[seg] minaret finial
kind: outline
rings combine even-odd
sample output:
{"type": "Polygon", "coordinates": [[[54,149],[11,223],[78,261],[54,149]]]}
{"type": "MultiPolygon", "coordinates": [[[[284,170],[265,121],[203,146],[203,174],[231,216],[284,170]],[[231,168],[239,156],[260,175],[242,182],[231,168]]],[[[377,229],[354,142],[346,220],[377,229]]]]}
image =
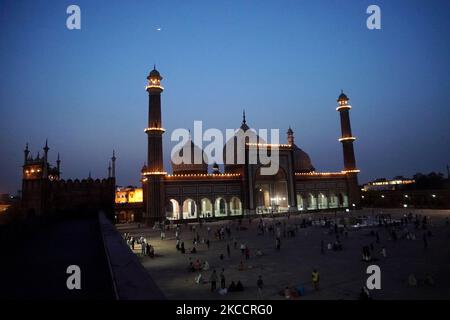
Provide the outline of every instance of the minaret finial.
{"type": "Polygon", "coordinates": [[[246,124],[246,116],[245,109],[243,109],[243,119],[242,123],[245,124],[246,124]]]}
{"type": "Polygon", "coordinates": [[[154,69],[152,70],[156,70],[156,64],[154,64],[154,69]]]}

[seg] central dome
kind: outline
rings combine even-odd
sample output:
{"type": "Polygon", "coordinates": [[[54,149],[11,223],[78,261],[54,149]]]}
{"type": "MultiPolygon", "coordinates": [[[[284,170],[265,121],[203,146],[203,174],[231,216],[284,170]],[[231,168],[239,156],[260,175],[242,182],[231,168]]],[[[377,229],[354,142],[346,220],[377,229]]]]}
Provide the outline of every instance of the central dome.
{"type": "Polygon", "coordinates": [[[308,154],[296,145],[295,144],[293,145],[294,149],[294,168],[295,172],[300,172],[304,173],[307,172],[311,172],[315,170],[314,166],[312,165],[311,160],[308,154]]]}
{"type": "Polygon", "coordinates": [[[185,144],[172,155],[171,162],[172,166],[173,174],[206,174],[208,170],[208,165],[207,158],[202,149],[193,143],[190,138],[185,144]],[[184,152],[190,152],[189,159],[186,163],[183,159],[184,152]]]}
{"type": "Polygon", "coordinates": [[[255,130],[251,129],[246,123],[245,116],[245,112],[244,114],[242,123],[240,127],[235,133],[232,138],[229,139],[224,146],[223,151],[223,159],[225,167],[225,172],[238,172],[242,171],[242,167],[245,162],[245,147],[246,143],[265,143],[267,142],[257,134],[255,130]],[[227,150],[232,150],[233,153],[227,158],[227,150]]]}

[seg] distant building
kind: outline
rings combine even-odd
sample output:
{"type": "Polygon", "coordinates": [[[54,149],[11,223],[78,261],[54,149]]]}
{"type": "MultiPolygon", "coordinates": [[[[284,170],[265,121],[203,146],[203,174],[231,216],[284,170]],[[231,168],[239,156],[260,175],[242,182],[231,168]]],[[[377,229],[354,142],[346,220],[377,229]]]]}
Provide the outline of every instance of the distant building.
{"type": "Polygon", "coordinates": [[[382,178],[384,179],[378,179],[368,183],[364,185],[363,186],[362,190],[364,191],[379,190],[393,190],[402,189],[411,185],[415,183],[415,179],[410,179],[400,178],[389,180],[382,178]]]}
{"type": "Polygon", "coordinates": [[[391,180],[385,179],[377,179],[362,186],[361,191],[361,205],[368,207],[393,208],[425,208],[446,209],[450,208],[450,186],[447,181],[443,180],[443,183],[439,186],[431,186],[424,188],[417,184],[416,179],[409,179],[401,177],[397,177],[391,180]]]}
{"type": "Polygon", "coordinates": [[[46,140],[42,157],[38,153],[36,157],[32,158],[27,143],[24,153],[24,157],[22,181],[22,191],[21,208],[25,215],[29,216],[38,215],[49,213],[72,212],[76,214],[83,214],[89,212],[95,212],[102,210],[109,215],[113,215],[115,188],[115,155],[113,154],[112,162],[113,166],[111,175],[111,166],[108,170],[108,177],[104,179],[91,179],[90,173],[88,178],[80,180],[62,180],[60,169],[61,161],[59,155],[56,162],[56,166],[51,166],[48,161],[48,154],[49,148],[46,140]]]}

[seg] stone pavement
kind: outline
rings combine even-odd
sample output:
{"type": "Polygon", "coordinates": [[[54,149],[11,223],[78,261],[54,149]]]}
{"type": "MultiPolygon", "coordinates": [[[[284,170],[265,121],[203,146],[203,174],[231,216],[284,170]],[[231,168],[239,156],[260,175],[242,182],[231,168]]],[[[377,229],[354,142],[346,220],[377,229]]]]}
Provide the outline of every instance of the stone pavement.
{"type": "MultiPolygon", "coordinates": [[[[274,234],[257,235],[257,226],[260,219],[254,219],[250,225],[246,218],[241,224],[249,230],[236,231],[237,221],[221,221],[204,224],[199,232],[200,238],[207,237],[207,225],[211,227],[210,241],[211,245],[208,251],[206,244],[197,244],[198,254],[189,254],[194,234],[186,227],[182,226],[181,239],[185,242],[186,254],[181,254],[175,247],[175,236],[173,231],[166,231],[166,240],[160,240],[159,231],[133,224],[116,225],[120,233],[128,232],[136,236],[145,236],[155,248],[156,258],[140,257],[141,262],[168,299],[257,299],[256,281],[260,274],[264,281],[263,299],[286,299],[278,293],[286,287],[304,287],[306,294],[298,299],[357,299],[362,286],[367,282],[366,267],[374,263],[381,268],[381,290],[374,290],[370,292],[374,299],[450,299],[450,226],[446,225],[445,218],[450,216],[450,210],[400,210],[373,209],[354,211],[350,213],[339,213],[337,217],[390,213],[395,217],[400,217],[409,212],[430,216],[432,220],[432,237],[428,238],[429,245],[428,249],[424,249],[422,230],[415,231],[412,223],[408,228],[416,234],[416,240],[391,240],[386,227],[364,228],[350,231],[348,237],[340,236],[343,246],[343,251],[325,250],[325,254],[320,253],[321,239],[326,244],[335,240],[336,236],[326,228],[318,226],[299,228],[294,238],[281,238],[281,251],[276,251],[274,234]],[[189,256],[194,262],[198,257],[202,262],[207,260],[211,267],[209,271],[202,272],[203,278],[209,280],[212,268],[216,268],[218,276],[224,267],[227,287],[233,281],[241,281],[246,289],[242,292],[229,293],[223,296],[216,292],[210,292],[210,283],[196,284],[194,280],[196,273],[187,270],[189,256]],[[232,228],[231,240],[217,240],[214,236],[214,230],[229,224],[232,228]],[[362,246],[374,244],[374,256],[377,260],[369,263],[362,261],[362,246]],[[311,281],[311,273],[315,267],[320,273],[320,289],[314,292],[311,281]],[[244,243],[250,248],[250,260],[245,260],[239,249],[240,243],[244,243]],[[418,287],[409,287],[407,283],[408,277],[413,272],[419,283],[418,287]],[[375,244],[375,238],[369,234],[371,229],[379,231],[380,244],[375,244]],[[429,273],[436,283],[432,286],[426,285],[423,280],[429,273]],[[383,258],[380,253],[382,245],[387,248],[387,257],[383,258]],[[231,258],[227,258],[226,247],[228,241],[231,248],[231,258]],[[237,238],[238,248],[234,250],[232,238],[237,238]],[[261,257],[254,256],[259,248],[265,255],[261,257]],[[237,270],[242,260],[245,267],[244,271],[237,270]],[[220,260],[220,253],[225,256],[224,260],[220,260]]],[[[303,218],[308,219],[309,215],[301,215],[274,219],[288,225],[300,224],[303,218]]],[[[325,216],[331,219],[335,217],[334,213],[312,214],[312,219],[325,216]]],[[[134,252],[139,256],[139,244],[134,252]]],[[[266,223],[272,223],[272,219],[265,218],[266,223]]]]}

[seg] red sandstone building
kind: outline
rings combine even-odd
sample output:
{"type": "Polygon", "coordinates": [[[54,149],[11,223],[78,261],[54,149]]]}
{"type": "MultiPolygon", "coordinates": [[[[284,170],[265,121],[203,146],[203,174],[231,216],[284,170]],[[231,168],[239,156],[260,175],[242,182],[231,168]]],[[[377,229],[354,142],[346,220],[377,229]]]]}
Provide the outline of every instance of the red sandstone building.
{"type": "MultiPolygon", "coordinates": [[[[355,138],[352,134],[349,115],[350,108],[348,97],[342,92],[337,100],[338,104],[336,110],[340,113],[341,129],[341,136],[338,140],[343,144],[344,166],[342,172],[316,172],[307,153],[298,147],[294,141],[294,134],[291,128],[287,131],[287,143],[274,145],[265,142],[250,129],[244,116],[241,125],[234,138],[229,140],[224,147],[224,152],[228,145],[235,140],[239,133],[255,136],[256,143],[246,143],[242,150],[235,149],[235,158],[241,151],[246,161],[242,164],[224,162],[224,172],[219,172],[219,166],[214,164],[210,173],[206,162],[172,163],[172,175],[166,172],[163,163],[163,153],[162,136],[165,131],[162,125],[161,95],[164,89],[161,84],[162,77],[155,67],[147,77],[148,81],[147,90],[149,99],[148,106],[148,126],[145,130],[148,137],[147,156],[147,163],[142,169],[143,195],[143,213],[141,218],[138,209],[134,219],[148,222],[161,221],[166,219],[181,220],[195,219],[205,217],[221,217],[242,216],[258,214],[344,208],[358,205],[360,198],[357,175],[359,171],[356,166],[353,145],[355,138]],[[277,148],[279,152],[279,171],[271,176],[261,174],[262,164],[247,161],[251,152],[257,152],[262,148],[270,149],[277,148]]],[[[190,140],[179,152],[191,148],[191,155],[204,152],[190,140]]]]}

